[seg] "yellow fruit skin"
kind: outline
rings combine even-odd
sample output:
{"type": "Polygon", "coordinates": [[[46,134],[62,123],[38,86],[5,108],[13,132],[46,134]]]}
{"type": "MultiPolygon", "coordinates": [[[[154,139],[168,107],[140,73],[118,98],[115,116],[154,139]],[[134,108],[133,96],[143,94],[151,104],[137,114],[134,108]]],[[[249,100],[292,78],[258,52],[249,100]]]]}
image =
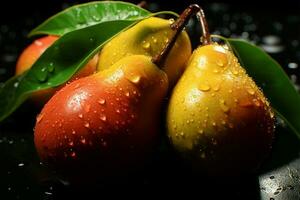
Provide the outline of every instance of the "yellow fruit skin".
{"type": "MultiPolygon", "coordinates": [[[[151,17],[140,22],[131,28],[123,32],[113,39],[107,44],[103,48],[99,56],[99,61],[97,70],[101,71],[111,66],[122,58],[131,55],[144,55],[153,57],[161,52],[165,44],[168,42],[173,30],[169,27],[172,21],[154,17],[151,17]]],[[[174,85],[179,78],[182,74],[185,68],[187,62],[191,54],[192,50],[190,40],[187,33],[184,30],[179,36],[176,42],[168,56],[166,60],[165,64],[162,68],[168,76],[170,86],[174,85]]]]}
{"type": "Polygon", "coordinates": [[[168,106],[167,117],[167,123],[168,135],[173,146],[198,172],[210,175],[219,175],[247,173],[257,169],[270,150],[274,132],[274,117],[267,100],[251,78],[247,75],[245,71],[238,62],[236,57],[225,47],[215,44],[201,47],[195,50],[190,60],[186,70],[178,82],[174,89],[168,106]]]}

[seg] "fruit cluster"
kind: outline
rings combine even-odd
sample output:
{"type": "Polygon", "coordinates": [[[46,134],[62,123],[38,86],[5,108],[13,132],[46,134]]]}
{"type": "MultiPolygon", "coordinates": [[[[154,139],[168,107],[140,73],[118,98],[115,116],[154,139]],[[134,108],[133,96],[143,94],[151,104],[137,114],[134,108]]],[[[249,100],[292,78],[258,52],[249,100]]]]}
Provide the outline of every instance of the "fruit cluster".
{"type": "MultiPolygon", "coordinates": [[[[55,89],[39,92],[32,96],[39,102],[52,96],[37,117],[34,140],[37,151],[42,161],[71,179],[88,179],[97,177],[112,176],[125,173],[140,166],[156,146],[159,134],[166,133],[172,146],[180,156],[196,170],[206,174],[213,175],[249,173],[258,168],[271,148],[274,131],[273,115],[268,102],[262,92],[248,75],[228,46],[215,43],[211,41],[203,12],[198,5],[191,5],[183,13],[177,21],[151,17],[144,20],[120,34],[104,46],[99,54],[95,57],[63,87],[53,95],[55,89]],[[203,31],[203,45],[192,51],[188,34],[182,30],[188,19],[196,13],[199,17],[203,31]],[[160,126],[160,118],[167,95],[166,131],[160,126]]],[[[19,58],[16,73],[20,73],[31,66],[35,61],[58,37],[46,36],[30,45],[19,58]]]]}

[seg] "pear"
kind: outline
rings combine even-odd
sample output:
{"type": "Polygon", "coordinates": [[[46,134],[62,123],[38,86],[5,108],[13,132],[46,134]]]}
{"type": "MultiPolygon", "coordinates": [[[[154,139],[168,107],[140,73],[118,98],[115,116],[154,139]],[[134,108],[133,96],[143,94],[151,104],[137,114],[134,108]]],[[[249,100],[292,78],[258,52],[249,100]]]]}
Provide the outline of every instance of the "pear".
{"type": "MultiPolygon", "coordinates": [[[[203,38],[204,46],[198,47],[193,53],[189,61],[187,68],[173,90],[169,101],[167,113],[167,133],[171,143],[174,148],[185,161],[197,172],[211,176],[218,175],[238,175],[246,173],[251,173],[259,167],[269,152],[271,148],[274,131],[274,116],[271,110],[268,100],[264,97],[263,93],[260,89],[246,72],[230,49],[225,45],[220,45],[207,40],[210,36],[206,34],[203,38]]],[[[208,33],[206,26],[203,33],[208,33]]]]}
{"type": "Polygon", "coordinates": [[[155,143],[159,132],[158,127],[158,115],[160,111],[160,106],[166,94],[168,86],[168,80],[166,74],[151,62],[151,58],[143,55],[133,55],[120,60],[110,68],[102,72],[73,82],[56,93],[45,106],[37,119],[35,130],[35,145],[42,161],[58,170],[62,170],[65,175],[72,178],[81,168],[85,170],[83,178],[90,178],[99,172],[103,175],[111,175],[122,170],[131,168],[131,163],[137,163],[141,161],[143,157],[147,155],[155,143]]]}
{"type": "MultiPolygon", "coordinates": [[[[121,33],[104,46],[99,55],[99,59],[98,66],[97,70],[103,70],[109,67],[118,61],[122,58],[131,55],[136,55],[138,54],[150,56],[152,57],[156,55],[160,52],[164,45],[169,42],[169,39],[173,31],[169,26],[175,21],[171,19],[169,20],[154,17],[150,17],[138,23],[134,26],[127,30],[121,33]]],[[[186,67],[186,63],[191,55],[192,49],[190,40],[188,35],[185,31],[181,32],[168,56],[162,69],[167,73],[169,79],[170,87],[174,85],[186,67]]]]}
{"type": "MultiPolygon", "coordinates": [[[[19,57],[17,61],[15,74],[18,75],[22,74],[24,72],[32,67],[32,66],[36,61],[44,52],[47,48],[51,46],[59,37],[50,35],[48,35],[35,40],[23,50],[19,57]]],[[[57,91],[61,88],[61,86],[59,87],[46,89],[35,92],[32,94],[30,99],[39,107],[42,107],[51,97],[57,91]]],[[[98,59],[98,55],[95,55],[83,68],[73,75],[71,79],[68,81],[70,82],[79,78],[87,76],[93,74],[96,70],[98,59]]]]}
{"type": "Polygon", "coordinates": [[[108,178],[124,174],[138,168],[148,156],[157,142],[157,138],[160,131],[160,123],[159,123],[161,108],[168,90],[168,78],[165,72],[160,68],[180,32],[183,28],[188,18],[197,12],[198,6],[193,6],[188,8],[176,22],[176,29],[170,37],[170,41],[157,56],[151,57],[143,55],[133,55],[123,58],[107,69],[87,77],[74,81],[56,93],[47,103],[37,118],[35,129],[34,140],[37,151],[43,163],[54,168],[71,181],[76,182],[93,180],[100,177],[108,178]]]}

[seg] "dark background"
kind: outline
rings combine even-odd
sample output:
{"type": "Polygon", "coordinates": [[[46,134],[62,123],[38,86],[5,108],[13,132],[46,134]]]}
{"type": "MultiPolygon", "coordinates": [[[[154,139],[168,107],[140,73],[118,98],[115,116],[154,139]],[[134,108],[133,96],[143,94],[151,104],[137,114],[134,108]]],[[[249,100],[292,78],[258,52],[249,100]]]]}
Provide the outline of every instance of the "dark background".
{"type": "MultiPolygon", "coordinates": [[[[17,112],[0,124],[0,199],[40,199],[53,199],[72,198],[80,196],[103,195],[135,195],[141,192],[157,196],[159,191],[169,195],[194,195],[200,199],[212,199],[217,198],[228,199],[300,199],[300,171],[299,150],[300,146],[298,140],[279,119],[277,123],[276,137],[272,154],[258,174],[239,178],[226,177],[213,179],[196,176],[190,173],[173,158],[168,151],[158,149],[159,154],[147,168],[131,177],[102,184],[91,185],[79,188],[64,183],[55,178],[55,176],[40,164],[33,145],[33,128],[35,121],[35,116],[40,111],[27,101],[17,112]]],[[[300,38],[300,1],[294,1],[290,0],[267,2],[255,0],[249,1],[200,1],[178,0],[172,1],[148,1],[149,9],[153,11],[172,10],[180,13],[189,3],[197,3],[201,5],[206,13],[211,32],[228,37],[240,37],[251,41],[262,47],[274,58],[280,63],[291,79],[297,89],[299,89],[299,74],[300,50],[299,46],[300,38]]],[[[1,6],[0,19],[0,82],[3,82],[13,75],[17,57],[26,46],[34,40],[26,37],[29,31],[54,14],[69,6],[88,1],[58,0],[45,0],[38,2],[31,0],[21,2],[7,1],[1,6]]],[[[187,28],[195,48],[199,44],[200,32],[199,27],[194,20],[187,28]]]]}

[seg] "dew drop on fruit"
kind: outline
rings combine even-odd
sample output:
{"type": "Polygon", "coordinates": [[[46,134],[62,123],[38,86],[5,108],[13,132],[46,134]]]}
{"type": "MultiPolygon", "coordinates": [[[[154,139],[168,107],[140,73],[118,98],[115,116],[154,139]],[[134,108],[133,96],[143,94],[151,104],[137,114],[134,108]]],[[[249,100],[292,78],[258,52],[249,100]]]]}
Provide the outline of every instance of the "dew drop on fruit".
{"type": "Polygon", "coordinates": [[[78,117],[82,119],[83,118],[83,114],[79,114],[78,117]]]}
{"type": "Polygon", "coordinates": [[[83,138],[79,141],[83,144],[86,144],[86,140],[87,139],[83,138]]]}
{"type": "Polygon", "coordinates": [[[107,102],[106,101],[105,99],[102,99],[98,100],[98,103],[102,105],[103,105],[107,102]]]}
{"type": "Polygon", "coordinates": [[[171,18],[168,20],[170,25],[171,24],[172,24],[176,21],[172,18],[171,18]]]}
{"type": "Polygon", "coordinates": [[[133,84],[138,84],[140,82],[141,78],[141,76],[137,75],[134,76],[129,78],[130,82],[135,83],[133,84]]]}
{"type": "Polygon", "coordinates": [[[254,95],[255,93],[255,92],[252,88],[248,88],[247,91],[250,95],[254,95]]]}
{"type": "Polygon", "coordinates": [[[221,67],[225,66],[223,65],[225,64],[221,61],[223,60],[218,59],[220,60],[216,60],[216,64],[221,67]]]}
{"type": "Polygon", "coordinates": [[[71,152],[70,156],[74,158],[76,157],[76,153],[75,152],[71,152]]]}
{"type": "Polygon", "coordinates": [[[151,45],[149,42],[143,41],[142,46],[145,50],[146,50],[150,49],[151,45]]]}
{"type": "Polygon", "coordinates": [[[127,90],[127,92],[125,92],[125,96],[128,97],[130,96],[130,94],[127,90]]]}
{"type": "Polygon", "coordinates": [[[207,84],[201,83],[200,85],[199,83],[198,89],[204,92],[205,92],[210,90],[210,86],[207,84]]]}
{"type": "Polygon", "coordinates": [[[84,125],[84,127],[89,128],[90,126],[89,122],[85,122],[84,125]]]}
{"type": "Polygon", "coordinates": [[[217,85],[213,86],[212,90],[213,88],[213,91],[219,91],[220,89],[220,85],[219,84],[215,84],[217,85]]]}
{"type": "Polygon", "coordinates": [[[228,113],[230,110],[230,109],[226,104],[225,100],[223,99],[222,98],[219,102],[221,108],[224,113],[228,113]]]}
{"type": "Polygon", "coordinates": [[[233,74],[237,76],[239,73],[237,69],[233,69],[232,71],[232,75],[233,74]]]}
{"type": "Polygon", "coordinates": [[[100,118],[102,121],[106,121],[106,119],[107,119],[105,115],[101,115],[100,118]]]}
{"type": "Polygon", "coordinates": [[[71,140],[68,144],[70,145],[68,146],[72,146],[70,147],[74,146],[73,140],[72,142],[71,140]]]}

